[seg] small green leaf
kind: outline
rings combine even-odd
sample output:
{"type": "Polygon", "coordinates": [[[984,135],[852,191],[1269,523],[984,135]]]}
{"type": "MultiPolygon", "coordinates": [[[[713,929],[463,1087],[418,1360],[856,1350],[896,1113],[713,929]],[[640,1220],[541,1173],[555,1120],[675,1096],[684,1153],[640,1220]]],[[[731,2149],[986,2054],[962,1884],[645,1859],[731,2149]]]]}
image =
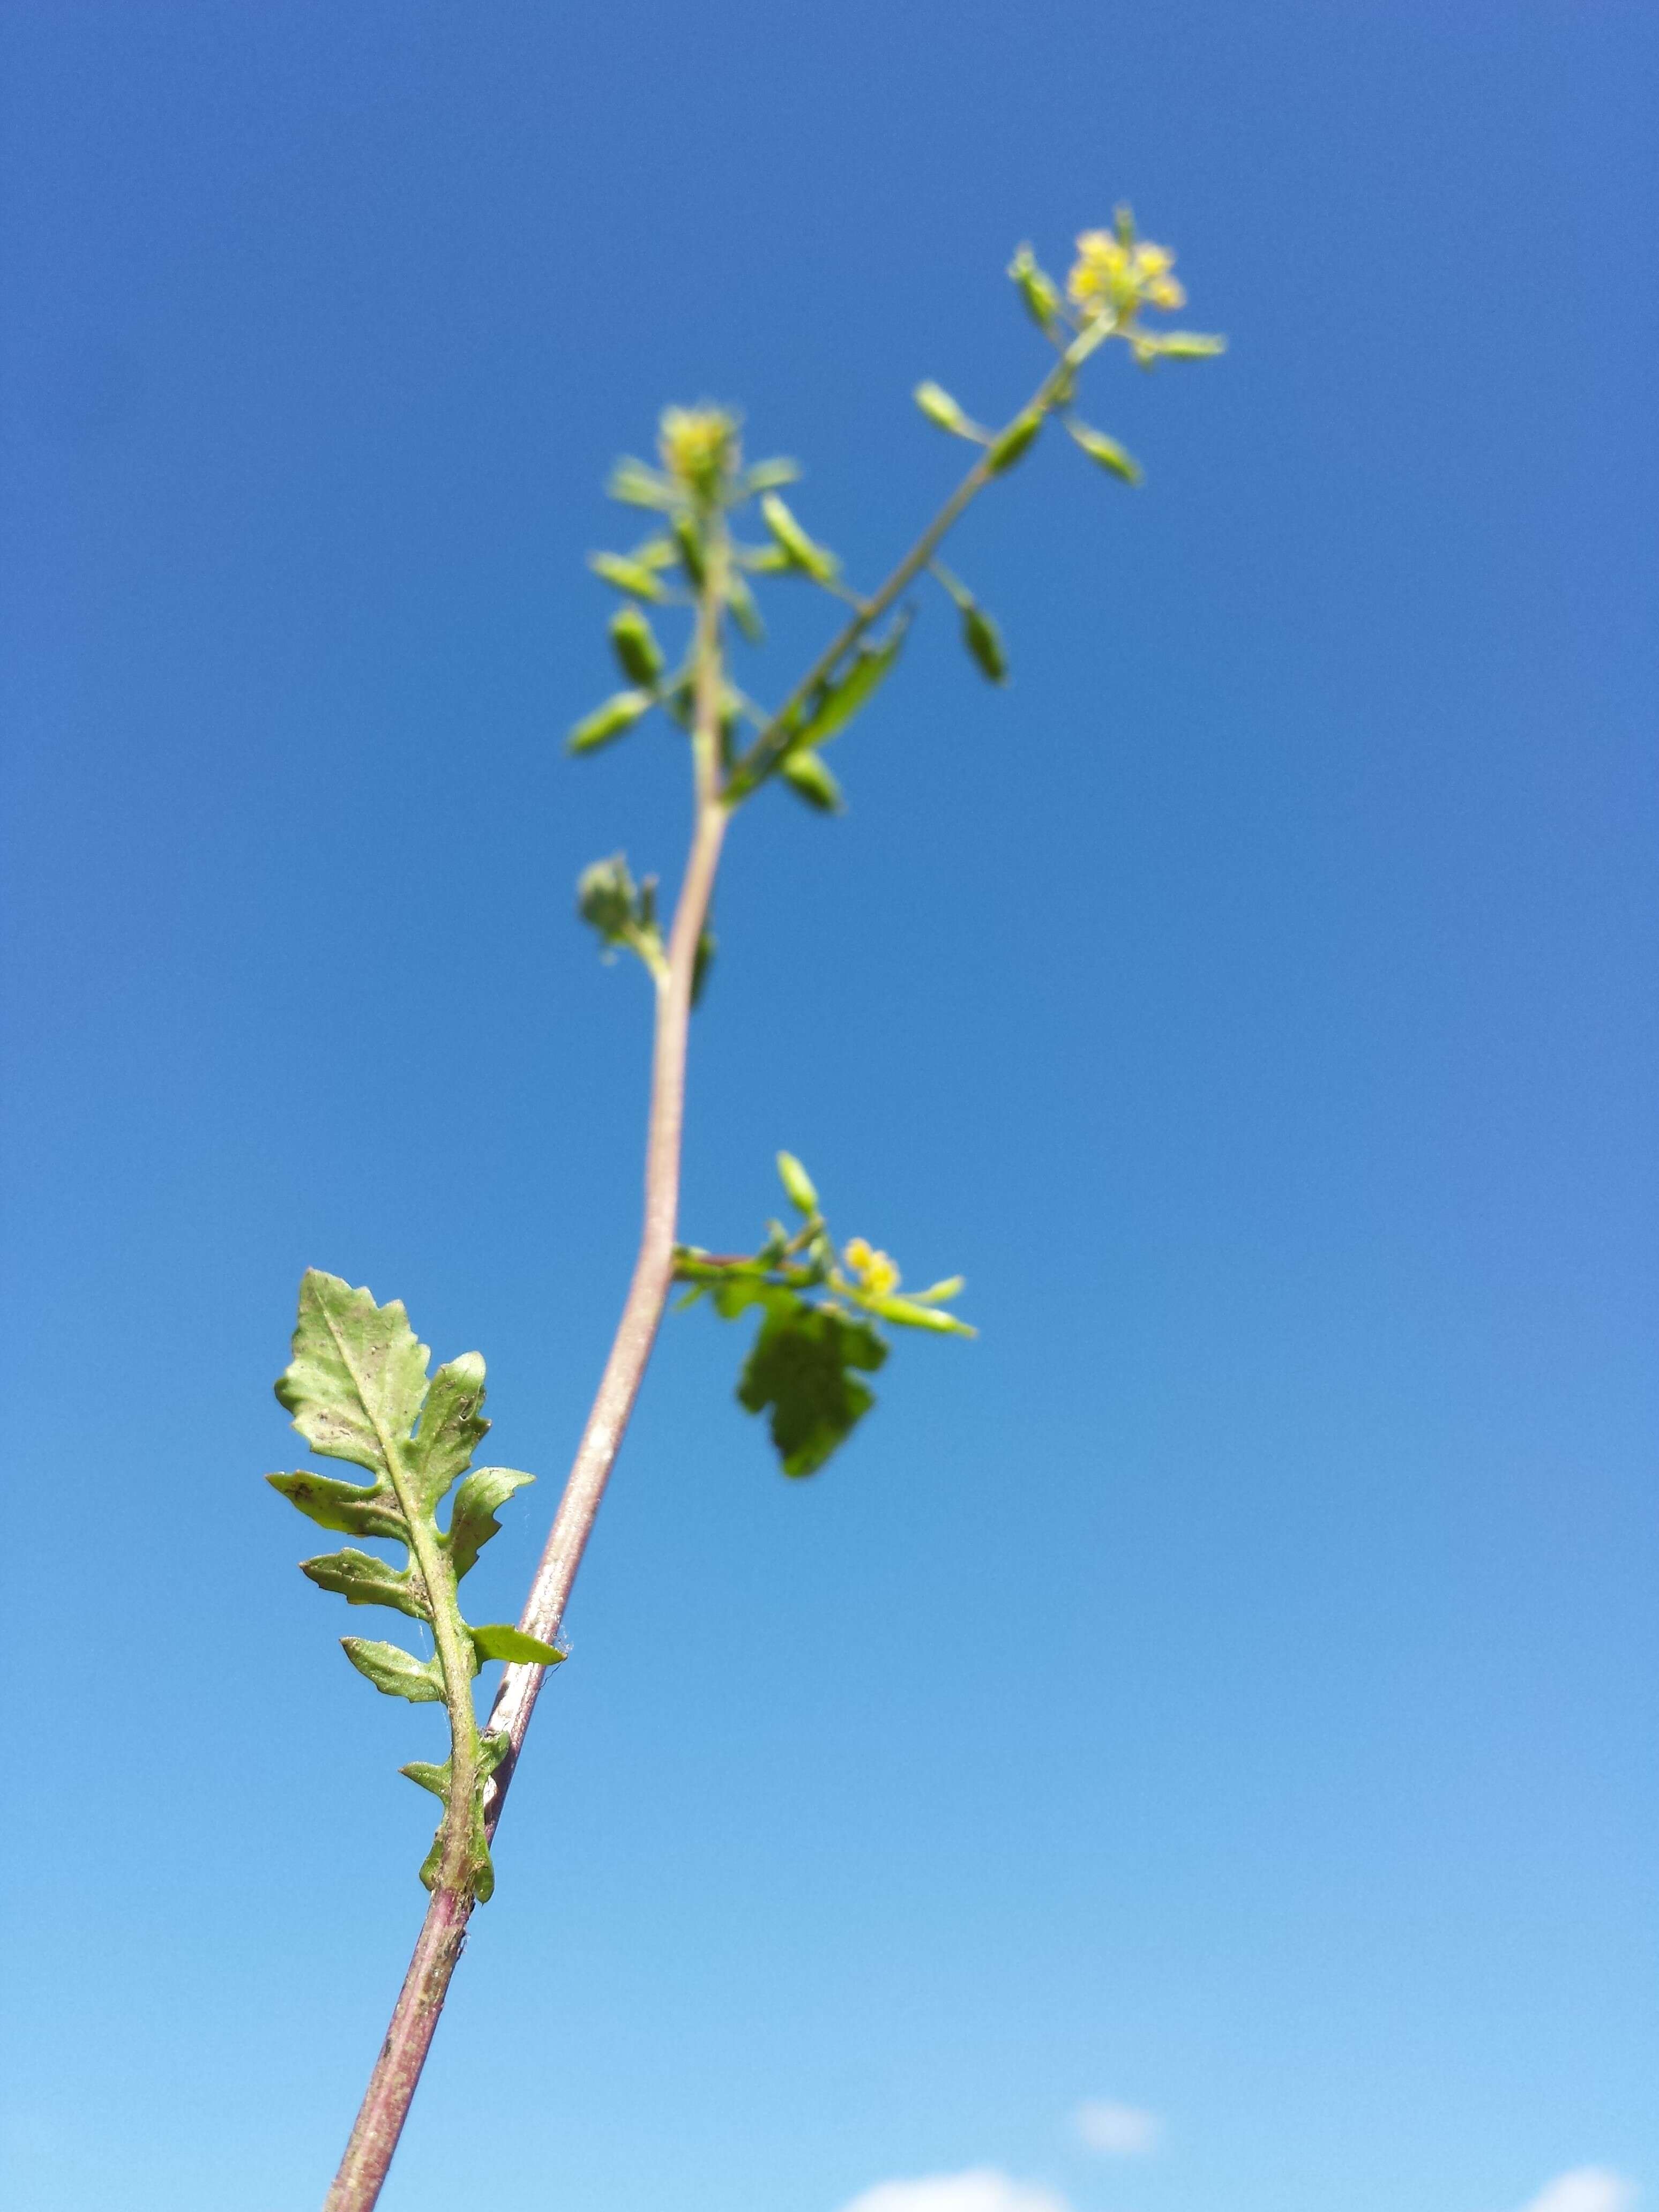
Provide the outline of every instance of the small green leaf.
{"type": "Polygon", "coordinates": [[[387,1643],[347,1637],[341,1639],[343,1649],[353,1665],[385,1694],[404,1698],[411,1702],[443,1702],[445,1694],[441,1663],[435,1656],[422,1663],[400,1647],[387,1643]]]}
{"type": "Polygon", "coordinates": [[[473,1452],[491,1425],[480,1411],[485,1397],[485,1365],[481,1355],[472,1352],[445,1364],[435,1372],[422,1410],[418,1433],[410,1442],[409,1455],[421,1508],[428,1517],[470,1463],[473,1452]]]}
{"type": "Polygon", "coordinates": [[[405,1439],[414,1427],[426,1389],[428,1350],[416,1340],[401,1301],[378,1308],[368,1289],[352,1289],[343,1280],[313,1269],[302,1278],[292,1362],[275,1387],[278,1399],[293,1416],[293,1425],[318,1454],[353,1462],[389,1480],[384,1438],[405,1439]]]}
{"type": "Polygon", "coordinates": [[[555,1647],[524,1632],[512,1624],[489,1624],[467,1628],[479,1661],[500,1660],[515,1663],[536,1663],[549,1667],[562,1662],[567,1654],[555,1647]]]}
{"type": "Polygon", "coordinates": [[[1133,486],[1143,481],[1143,472],[1132,456],[1115,441],[1079,420],[1068,418],[1065,428],[1081,449],[1099,465],[1133,486]]]}
{"type": "Polygon", "coordinates": [[[321,1589],[344,1596],[352,1605],[380,1604],[429,1623],[432,1611],[420,1578],[407,1571],[396,1569],[381,1558],[349,1548],[336,1553],[319,1556],[301,1562],[301,1571],[321,1589]]]}
{"type": "Polygon", "coordinates": [[[737,1393],[740,1404],[756,1414],[770,1408],[769,1431],[786,1475],[804,1476],[817,1471],[874,1402],[873,1394],[856,1378],[855,1370],[875,1371],[886,1358],[886,1346],[871,1327],[829,1308],[812,1307],[790,1292],[769,1292],[766,1316],[742,1373],[737,1393]]]}
{"type": "Polygon", "coordinates": [[[780,1179],[790,1200],[802,1214],[810,1218],[819,1213],[819,1198],[815,1186],[801,1162],[789,1152],[780,1151],[775,1157],[780,1179]]]}
{"type": "Polygon", "coordinates": [[[833,813],[845,811],[840,783],[813,750],[797,750],[786,753],[779,761],[778,772],[791,789],[817,811],[833,813]]]}
{"type": "Polygon", "coordinates": [[[368,1538],[389,1538],[407,1542],[407,1528],[388,1481],[363,1487],[303,1471],[268,1475],[266,1480],[312,1521],[325,1528],[368,1538]]]}
{"type": "Polygon", "coordinates": [[[653,688],[663,674],[665,658],[648,620],[639,605],[629,600],[612,616],[609,627],[612,651],[623,676],[634,685],[653,688]]]}
{"type": "Polygon", "coordinates": [[[912,396],[920,410],[931,422],[945,431],[974,442],[988,443],[988,434],[969,418],[952,396],[936,382],[927,379],[915,387],[912,396]]]}
{"type": "Polygon", "coordinates": [[[1027,452],[1040,433],[1044,417],[1041,410],[1031,410],[1018,417],[992,441],[986,456],[986,465],[992,475],[1000,474],[1013,466],[1027,452]]]}
{"type": "Polygon", "coordinates": [[[605,487],[609,496],[621,503],[663,511],[672,510],[677,498],[673,487],[665,477],[632,457],[624,457],[616,464],[605,487]]]}
{"type": "Polygon", "coordinates": [[[792,564],[822,583],[833,580],[840,566],[835,556],[808,536],[788,507],[775,493],[768,493],[761,500],[762,515],[777,545],[792,564]]]}
{"type": "Polygon", "coordinates": [[[652,568],[640,559],[598,552],[588,556],[589,568],[602,579],[630,596],[658,603],[665,602],[669,595],[666,588],[652,568]]]}
{"type": "Polygon", "coordinates": [[[516,1491],[535,1481],[534,1475],[502,1468],[483,1468],[468,1474],[457,1492],[446,1539],[457,1581],[469,1573],[483,1546],[500,1530],[495,1513],[516,1491]]]}
{"type": "Polygon", "coordinates": [[[567,750],[573,754],[586,753],[609,743],[632,727],[648,712],[654,701],[651,690],[635,689],[613,694],[590,714],[573,726],[567,738],[567,750]]]}
{"type": "Polygon", "coordinates": [[[805,745],[819,745],[838,733],[867,703],[892,668],[902,644],[908,623],[901,622],[879,645],[860,647],[840,673],[817,688],[804,706],[801,720],[792,733],[792,742],[805,745]]]}
{"type": "Polygon", "coordinates": [[[452,1762],[447,1759],[441,1764],[421,1761],[409,1762],[399,1768],[400,1773],[447,1802],[451,1781],[452,1762]]]}

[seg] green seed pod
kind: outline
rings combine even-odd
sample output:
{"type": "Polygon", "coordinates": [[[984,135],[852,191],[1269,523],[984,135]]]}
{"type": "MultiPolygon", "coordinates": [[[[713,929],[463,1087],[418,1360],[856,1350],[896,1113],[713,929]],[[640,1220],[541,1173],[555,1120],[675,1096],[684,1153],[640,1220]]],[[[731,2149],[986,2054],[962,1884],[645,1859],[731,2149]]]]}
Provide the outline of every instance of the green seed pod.
{"type": "Polygon", "coordinates": [[[702,534],[696,522],[690,515],[682,513],[674,519],[672,527],[681,561],[694,587],[701,590],[706,577],[706,560],[702,534]]]}
{"type": "Polygon", "coordinates": [[[821,1209],[818,1194],[810,1176],[799,1159],[787,1152],[780,1151],[776,1156],[776,1164],[781,1181],[791,1201],[804,1216],[811,1217],[817,1214],[821,1209]]]}
{"type": "Polygon", "coordinates": [[[986,457],[988,467],[992,474],[1000,474],[1015,465],[1024,454],[1039,434],[1044,417],[1040,410],[1033,410],[1018,417],[993,441],[986,457]]]}
{"type": "Polygon", "coordinates": [[[657,684],[665,666],[664,657],[647,618],[637,605],[629,600],[618,609],[611,620],[609,630],[613,653],[623,675],[636,685],[649,687],[657,684]]]}
{"type": "Polygon", "coordinates": [[[652,568],[638,560],[608,553],[599,553],[588,556],[588,565],[592,571],[613,586],[635,598],[661,604],[668,596],[664,586],[652,568]]]}
{"type": "Polygon", "coordinates": [[[975,602],[969,600],[962,609],[963,641],[969,652],[988,681],[1000,685],[1007,682],[1009,670],[1000,632],[994,622],[975,602]]]}
{"type": "Polygon", "coordinates": [[[971,441],[985,443],[987,434],[968,417],[955,398],[937,383],[930,380],[918,384],[912,397],[922,414],[938,427],[971,441]]]}
{"type": "Polygon", "coordinates": [[[1139,485],[1143,480],[1143,471],[1130,454],[1113,439],[1076,419],[1068,419],[1065,427],[1075,442],[1095,463],[1131,485],[1139,485]]]}
{"type": "Polygon", "coordinates": [[[1036,263],[1028,244],[1022,244],[1006,271],[1019,290],[1024,303],[1033,321],[1048,336],[1053,336],[1061,313],[1061,295],[1054,282],[1036,263]]]}
{"type": "Polygon", "coordinates": [[[1158,354],[1163,357],[1178,360],[1194,360],[1212,358],[1224,353],[1227,341],[1222,336],[1179,331],[1158,332],[1153,341],[1158,354]]]}
{"type": "Polygon", "coordinates": [[[779,773],[798,795],[819,811],[829,812],[842,811],[843,803],[839,782],[813,750],[805,750],[786,754],[779,763],[779,773]]]}
{"type": "Polygon", "coordinates": [[[794,565],[819,582],[826,582],[834,578],[839,565],[834,555],[809,538],[785,502],[770,491],[763,496],[760,503],[763,520],[780,548],[794,565]]]}
{"type": "Polygon", "coordinates": [[[567,740],[567,749],[574,755],[599,749],[626,732],[647,713],[653,703],[652,692],[642,690],[632,690],[614,694],[571,730],[567,740]]]}

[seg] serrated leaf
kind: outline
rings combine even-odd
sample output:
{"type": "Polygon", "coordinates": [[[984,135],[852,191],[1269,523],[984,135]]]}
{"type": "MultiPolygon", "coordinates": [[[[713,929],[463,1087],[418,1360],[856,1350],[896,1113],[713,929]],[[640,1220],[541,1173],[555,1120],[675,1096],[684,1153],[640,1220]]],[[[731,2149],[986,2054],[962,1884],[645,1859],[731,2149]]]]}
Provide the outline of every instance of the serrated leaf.
{"type": "Polygon", "coordinates": [[[588,567],[601,579],[633,597],[660,604],[668,600],[668,590],[652,568],[641,560],[603,552],[588,556],[588,567]]]}
{"type": "Polygon", "coordinates": [[[407,1542],[406,1526],[388,1481],[362,1486],[303,1471],[267,1475],[267,1482],[310,1519],[324,1528],[369,1538],[389,1538],[407,1542]]]}
{"type": "Polygon", "coordinates": [[[572,727],[566,738],[567,750],[578,756],[609,744],[634,726],[649,710],[655,700],[649,690],[632,689],[611,695],[601,705],[572,727]]]}
{"type": "Polygon", "coordinates": [[[481,1411],[485,1396],[485,1365],[481,1355],[471,1352],[443,1364],[434,1375],[416,1436],[411,1439],[408,1455],[421,1507],[428,1516],[460,1474],[468,1468],[477,1446],[491,1425],[481,1411]]]}
{"type": "Polygon", "coordinates": [[[302,1278],[292,1362],[275,1387],[277,1397],[293,1416],[293,1425],[318,1454],[354,1462],[389,1480],[386,1442],[407,1439],[421,1411],[429,1353],[416,1339],[400,1300],[379,1307],[367,1289],[352,1289],[343,1280],[313,1269],[302,1278]]]}
{"type": "Polygon", "coordinates": [[[875,1371],[885,1359],[887,1346],[871,1327],[829,1308],[811,1306],[793,1294],[774,1291],[768,1296],[768,1310],[740,1377],[737,1395],[744,1408],[757,1413],[770,1409],[769,1431],[786,1475],[809,1475],[819,1469],[874,1402],[873,1394],[857,1378],[855,1370],[875,1371]]]}
{"type": "Polygon", "coordinates": [[[787,752],[778,763],[778,773],[793,791],[817,811],[833,813],[843,811],[844,802],[838,781],[813,750],[803,750],[787,752]]]}
{"type": "Polygon", "coordinates": [[[1137,485],[1143,481],[1143,471],[1126,449],[1104,434],[1079,421],[1068,419],[1065,426],[1076,444],[1097,464],[1129,484],[1137,485]]]}
{"type": "Polygon", "coordinates": [[[562,1662],[566,1655],[556,1647],[522,1632],[513,1624],[488,1624],[467,1628],[479,1661],[500,1660],[515,1663],[532,1663],[550,1666],[562,1662]]]}
{"type": "Polygon", "coordinates": [[[500,1532],[495,1512],[517,1490],[535,1481],[532,1474],[501,1468],[483,1468],[469,1474],[457,1491],[447,1537],[453,1571],[458,1582],[471,1570],[483,1545],[500,1532]]]}
{"type": "Polygon", "coordinates": [[[444,1702],[444,1691],[441,1663],[436,1657],[422,1662],[400,1647],[387,1643],[347,1637],[341,1639],[343,1649],[353,1665],[384,1694],[404,1698],[410,1702],[444,1702]]]}
{"type": "Polygon", "coordinates": [[[315,1557],[301,1563],[301,1571],[321,1589],[342,1595],[352,1605],[381,1604],[427,1623],[431,1620],[431,1608],[418,1577],[409,1571],[396,1569],[381,1558],[349,1548],[338,1553],[315,1557]]]}

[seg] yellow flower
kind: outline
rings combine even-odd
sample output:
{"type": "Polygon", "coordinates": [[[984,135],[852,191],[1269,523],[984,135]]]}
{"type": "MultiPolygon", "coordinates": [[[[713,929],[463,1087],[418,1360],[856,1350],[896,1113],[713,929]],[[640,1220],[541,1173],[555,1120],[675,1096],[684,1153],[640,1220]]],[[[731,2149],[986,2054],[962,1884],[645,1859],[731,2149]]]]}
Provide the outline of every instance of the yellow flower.
{"type": "Polygon", "coordinates": [[[1113,232],[1098,230],[1083,233],[1078,239],[1078,258],[1069,275],[1067,289],[1071,300],[1087,319],[1110,310],[1121,323],[1131,320],[1143,304],[1162,308],[1176,308],[1185,304],[1185,291],[1171,273],[1175,257],[1169,249],[1152,243],[1127,239],[1113,232]]]}
{"type": "Polygon", "coordinates": [[[717,493],[724,478],[736,471],[741,462],[737,420],[723,410],[708,405],[693,409],[670,407],[661,416],[659,449],[664,466],[673,479],[700,497],[711,498],[717,493]]]}
{"type": "Polygon", "coordinates": [[[902,1279],[898,1268],[885,1252],[872,1248],[866,1240],[860,1237],[851,1239],[845,1248],[844,1259],[855,1277],[860,1289],[870,1297],[883,1297],[890,1295],[897,1287],[902,1279]]]}

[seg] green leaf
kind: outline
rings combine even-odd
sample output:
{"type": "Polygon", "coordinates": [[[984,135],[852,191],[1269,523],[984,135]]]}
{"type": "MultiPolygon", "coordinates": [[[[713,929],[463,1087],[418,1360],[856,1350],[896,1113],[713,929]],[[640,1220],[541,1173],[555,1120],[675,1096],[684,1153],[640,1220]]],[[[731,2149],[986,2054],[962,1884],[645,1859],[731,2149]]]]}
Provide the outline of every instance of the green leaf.
{"type": "Polygon", "coordinates": [[[409,1762],[399,1768],[400,1773],[447,1802],[452,1774],[452,1760],[447,1759],[441,1764],[421,1761],[409,1762]]]}
{"type": "Polygon", "coordinates": [[[971,420],[951,395],[933,380],[925,380],[915,387],[912,395],[915,404],[927,419],[944,430],[976,443],[988,443],[988,434],[971,420]]]}
{"type": "Polygon", "coordinates": [[[267,1481],[307,1516],[324,1528],[371,1538],[388,1538],[407,1541],[406,1527],[388,1480],[364,1487],[303,1471],[267,1475],[267,1481]]]}
{"type": "Polygon", "coordinates": [[[1083,451],[1099,465],[1133,486],[1143,482],[1143,471],[1125,448],[1103,433],[1076,419],[1067,419],[1066,427],[1070,435],[1083,451]]]}
{"type": "Polygon", "coordinates": [[[411,1440],[409,1456],[422,1510],[427,1517],[469,1464],[477,1445],[491,1425],[480,1411],[485,1396],[485,1365],[481,1355],[471,1352],[444,1364],[434,1374],[422,1413],[418,1434],[411,1440]]]}
{"type": "Polygon", "coordinates": [[[415,1337],[401,1301],[376,1307],[371,1293],[319,1271],[308,1269],[301,1282],[292,1362],[275,1387],[278,1400],[293,1415],[293,1425],[319,1455],[350,1461],[389,1480],[386,1445],[407,1438],[416,1424],[426,1388],[427,1349],[415,1337]]]}
{"type": "Polygon", "coordinates": [[[534,1475],[502,1468],[483,1468],[469,1474],[456,1493],[446,1539],[457,1582],[469,1573],[483,1547],[501,1529],[495,1513],[518,1490],[535,1481],[534,1475]]]}
{"type": "Polygon", "coordinates": [[[767,1314],[741,1375],[736,1395],[747,1410],[758,1413],[770,1407],[769,1431],[787,1476],[812,1474],[824,1463],[874,1401],[873,1395],[856,1376],[855,1370],[875,1371],[886,1358],[886,1346],[871,1327],[829,1308],[811,1306],[793,1294],[775,1291],[767,1295],[767,1314]]]}
{"type": "Polygon", "coordinates": [[[674,488],[665,477],[632,457],[624,457],[616,464],[605,487],[609,496],[623,504],[669,512],[677,501],[674,488]]]}
{"type": "Polygon", "coordinates": [[[833,580],[840,565],[835,556],[808,536],[785,502],[775,494],[768,492],[761,500],[761,513],[777,544],[791,563],[821,583],[833,580]]]}
{"type": "Polygon", "coordinates": [[[444,1702],[441,1666],[436,1656],[422,1663],[400,1647],[384,1642],[373,1642],[356,1638],[341,1638],[342,1647],[351,1663],[385,1694],[404,1698],[411,1702],[444,1702]]]}
{"type": "Polygon", "coordinates": [[[573,726],[567,738],[567,750],[573,754],[586,753],[609,743],[635,726],[649,710],[654,702],[652,691],[635,688],[613,694],[590,714],[573,726]]]}
{"type": "Polygon", "coordinates": [[[321,1589],[343,1595],[352,1605],[381,1604],[428,1624],[432,1616],[427,1595],[417,1577],[407,1571],[396,1569],[381,1558],[349,1548],[336,1553],[319,1556],[301,1563],[301,1571],[321,1589]]]}
{"type": "Polygon", "coordinates": [[[838,781],[812,750],[796,750],[785,754],[779,761],[777,770],[790,788],[817,811],[833,813],[844,811],[844,802],[838,781]]]}
{"type": "Polygon", "coordinates": [[[608,629],[613,653],[623,676],[634,685],[653,688],[664,672],[665,659],[649,621],[637,604],[629,600],[612,616],[608,629]]]}
{"type": "Polygon", "coordinates": [[[1024,455],[1041,432],[1044,417],[1041,410],[1031,410],[1018,417],[992,441],[986,455],[986,465],[992,475],[1000,474],[1011,468],[1024,455]]]}
{"type": "Polygon", "coordinates": [[[820,1212],[818,1192],[804,1166],[796,1157],[786,1151],[780,1151],[775,1157],[780,1179],[790,1200],[802,1214],[810,1218],[820,1212]]]}
{"type": "Polygon", "coordinates": [[[562,1662],[567,1654],[554,1646],[522,1632],[512,1624],[488,1624],[467,1629],[479,1661],[499,1660],[517,1663],[537,1663],[550,1667],[562,1662]]]}
{"type": "Polygon", "coordinates": [[[588,566],[600,578],[630,596],[658,603],[665,602],[669,596],[667,588],[651,567],[638,559],[605,552],[588,556],[588,566]]]}

